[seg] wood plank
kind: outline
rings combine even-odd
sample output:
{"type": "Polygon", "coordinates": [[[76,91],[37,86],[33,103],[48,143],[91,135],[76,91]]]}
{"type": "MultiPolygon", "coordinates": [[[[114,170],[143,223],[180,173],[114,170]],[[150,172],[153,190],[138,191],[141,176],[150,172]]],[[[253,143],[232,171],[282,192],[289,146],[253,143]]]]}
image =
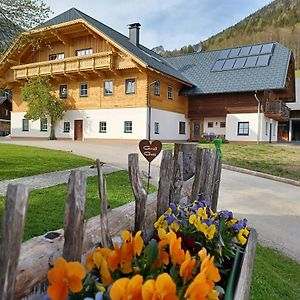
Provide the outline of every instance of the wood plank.
{"type": "Polygon", "coordinates": [[[0,245],[0,300],[9,300],[14,299],[15,289],[15,284],[17,273],[17,269],[24,229],[27,208],[28,206],[28,189],[24,186],[19,184],[15,185],[9,184],[7,190],[4,213],[2,229],[2,239],[0,245]]]}
{"type": "Polygon", "coordinates": [[[146,232],[145,222],[146,218],[145,211],[147,196],[139,170],[139,162],[137,153],[132,153],[128,155],[128,168],[131,185],[135,200],[135,227],[134,231],[136,232],[142,229],[142,232],[146,232]]]}
{"type": "Polygon", "coordinates": [[[112,248],[113,245],[108,226],[108,216],[107,218],[108,209],[107,211],[108,206],[106,194],[106,181],[104,176],[103,173],[102,167],[98,158],[96,161],[98,176],[98,184],[99,194],[100,206],[101,214],[100,212],[101,232],[101,241],[102,247],[112,248]]]}
{"type": "Polygon", "coordinates": [[[168,209],[169,205],[170,189],[172,181],[173,167],[172,150],[164,150],[162,156],[162,158],[160,168],[160,175],[158,191],[157,200],[157,218],[158,218],[168,209]]]}
{"type": "Polygon", "coordinates": [[[84,231],[84,212],[86,197],[86,177],[82,171],[71,171],[68,183],[68,191],[65,210],[65,220],[64,224],[65,240],[63,251],[63,257],[68,261],[77,261],[81,262],[82,249],[83,245],[84,231]]]}
{"type": "Polygon", "coordinates": [[[248,300],[251,285],[252,275],[253,270],[256,247],[258,237],[257,233],[255,229],[251,228],[250,231],[247,244],[241,265],[241,269],[240,274],[235,291],[234,298],[234,300],[248,300]]]}
{"type": "Polygon", "coordinates": [[[181,197],[181,193],[183,185],[183,154],[182,152],[178,152],[173,162],[173,179],[171,185],[170,192],[170,196],[169,203],[174,202],[172,203],[178,204],[181,197]]]}

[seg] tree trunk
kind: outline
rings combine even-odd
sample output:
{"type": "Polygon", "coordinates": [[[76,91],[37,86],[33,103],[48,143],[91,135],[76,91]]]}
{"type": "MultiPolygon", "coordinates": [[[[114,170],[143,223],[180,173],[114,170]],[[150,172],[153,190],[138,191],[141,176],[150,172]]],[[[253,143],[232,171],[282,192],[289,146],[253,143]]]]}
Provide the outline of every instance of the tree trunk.
{"type": "Polygon", "coordinates": [[[51,140],[55,140],[57,139],[55,133],[55,122],[51,117],[50,124],[51,128],[50,129],[50,134],[49,139],[51,140]]]}

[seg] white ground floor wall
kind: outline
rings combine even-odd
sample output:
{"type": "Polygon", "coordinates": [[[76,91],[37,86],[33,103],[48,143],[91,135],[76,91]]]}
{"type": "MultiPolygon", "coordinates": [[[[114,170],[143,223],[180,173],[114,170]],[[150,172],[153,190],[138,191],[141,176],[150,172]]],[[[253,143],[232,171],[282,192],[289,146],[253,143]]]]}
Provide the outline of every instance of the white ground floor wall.
{"type": "Polygon", "coordinates": [[[230,141],[247,142],[254,142],[258,140],[261,142],[277,142],[277,132],[278,122],[266,117],[263,113],[257,114],[259,113],[241,113],[239,114],[227,114],[226,121],[226,131],[225,138],[230,141]],[[239,134],[239,123],[248,123],[249,127],[248,134],[243,135],[239,134]]]}
{"type": "MultiPolygon", "coordinates": [[[[82,120],[83,124],[83,139],[131,139],[136,140],[148,138],[148,118],[149,112],[147,108],[125,108],[123,109],[107,109],[85,110],[71,110],[66,112],[63,119],[56,124],[56,134],[57,138],[63,138],[74,139],[74,126],[75,120],[82,120]],[[132,132],[124,132],[124,121],[132,121],[132,132]],[[106,132],[100,132],[100,122],[106,122],[106,132]],[[70,128],[68,132],[64,132],[64,123],[69,122],[70,128]]],[[[189,137],[189,122],[183,114],[154,109],[151,109],[151,139],[170,140],[187,140],[189,137]],[[179,132],[179,122],[184,122],[185,129],[184,134],[179,132]]],[[[11,112],[11,137],[23,137],[46,138],[49,136],[50,126],[49,121],[47,131],[41,131],[41,127],[40,120],[36,121],[29,121],[29,126],[28,131],[23,131],[22,124],[26,112],[11,112]]]]}

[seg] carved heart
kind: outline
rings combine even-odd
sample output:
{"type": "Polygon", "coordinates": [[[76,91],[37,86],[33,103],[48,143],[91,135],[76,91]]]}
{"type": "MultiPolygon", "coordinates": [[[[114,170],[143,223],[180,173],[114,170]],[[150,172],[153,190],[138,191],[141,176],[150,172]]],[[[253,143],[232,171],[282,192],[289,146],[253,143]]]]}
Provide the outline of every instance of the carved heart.
{"type": "Polygon", "coordinates": [[[148,141],[150,140],[141,140],[139,144],[139,147],[140,151],[145,158],[150,162],[156,158],[159,154],[161,152],[162,146],[161,142],[157,140],[150,142],[148,141]]]}

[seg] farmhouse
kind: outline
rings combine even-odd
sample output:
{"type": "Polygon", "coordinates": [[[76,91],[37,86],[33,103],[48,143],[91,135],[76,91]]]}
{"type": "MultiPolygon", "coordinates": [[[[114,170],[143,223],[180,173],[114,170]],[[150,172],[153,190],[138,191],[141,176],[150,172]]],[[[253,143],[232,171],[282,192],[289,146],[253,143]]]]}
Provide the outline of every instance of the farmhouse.
{"type": "Polygon", "coordinates": [[[221,136],[231,141],[257,142],[274,142],[281,138],[281,132],[278,128],[278,121],[289,121],[289,109],[284,102],[295,102],[295,90],[294,59],[291,51],[278,43],[251,45],[213,51],[201,52],[173,58],[164,58],[140,44],[140,23],[129,24],[129,38],[76,9],[72,8],[48,21],[37,28],[23,34],[5,54],[0,65],[0,88],[12,89],[11,137],[31,137],[46,138],[50,129],[48,119],[32,122],[25,118],[26,104],[22,99],[21,88],[28,79],[38,75],[49,76],[57,97],[72,102],[72,108],[65,113],[63,120],[56,125],[56,137],[76,140],[99,139],[130,139],[137,140],[147,138],[165,140],[199,140],[204,137],[221,136]]]}
{"type": "Polygon", "coordinates": [[[9,134],[10,132],[10,116],[12,105],[10,95],[7,91],[3,91],[0,96],[0,136],[4,136],[9,134]]]}

